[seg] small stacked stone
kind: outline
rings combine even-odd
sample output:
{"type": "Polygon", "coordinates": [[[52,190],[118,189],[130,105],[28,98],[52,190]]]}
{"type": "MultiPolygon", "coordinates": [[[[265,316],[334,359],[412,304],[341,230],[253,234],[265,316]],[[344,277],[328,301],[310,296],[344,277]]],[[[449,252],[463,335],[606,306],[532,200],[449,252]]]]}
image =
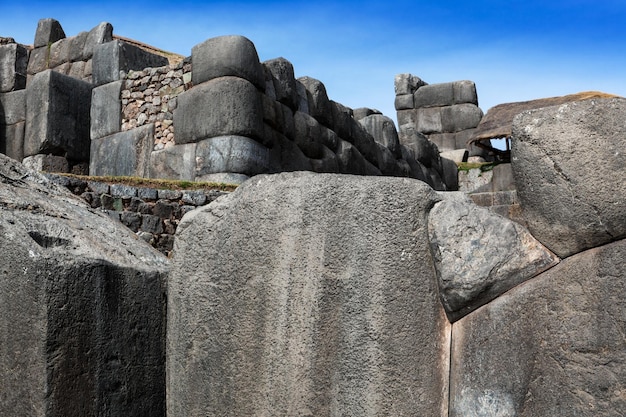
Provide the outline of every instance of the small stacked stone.
{"type": "Polygon", "coordinates": [[[122,105],[122,132],[150,123],[154,123],[155,130],[154,135],[154,150],[160,150],[175,144],[173,113],[177,106],[177,96],[191,87],[191,64],[183,61],[178,64],[155,68],[147,68],[142,71],[132,71],[127,74],[124,88],[121,93],[122,105]]]}

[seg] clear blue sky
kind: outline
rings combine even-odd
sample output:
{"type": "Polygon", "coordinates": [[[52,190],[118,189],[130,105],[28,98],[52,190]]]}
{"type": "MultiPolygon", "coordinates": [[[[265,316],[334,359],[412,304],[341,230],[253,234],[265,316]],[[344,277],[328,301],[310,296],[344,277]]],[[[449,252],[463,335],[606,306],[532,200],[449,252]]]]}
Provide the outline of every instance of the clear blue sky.
{"type": "Polygon", "coordinates": [[[395,119],[393,82],[395,74],[409,72],[431,83],[468,79],[477,83],[480,107],[485,111],[496,104],[594,90],[626,96],[626,0],[560,0],[400,1],[289,2],[283,1],[134,1],[74,2],[58,0],[52,1],[4,2],[0,9],[0,36],[11,36],[21,43],[32,44],[37,23],[40,18],[51,17],[60,21],[68,37],[107,21],[113,25],[115,34],[136,39],[165,50],[188,55],[194,45],[214,36],[236,34],[247,36],[255,43],[261,60],[283,57],[292,62],[297,76],[310,76],[321,80],[326,86],[330,98],[353,108],[372,107],[395,119]]]}

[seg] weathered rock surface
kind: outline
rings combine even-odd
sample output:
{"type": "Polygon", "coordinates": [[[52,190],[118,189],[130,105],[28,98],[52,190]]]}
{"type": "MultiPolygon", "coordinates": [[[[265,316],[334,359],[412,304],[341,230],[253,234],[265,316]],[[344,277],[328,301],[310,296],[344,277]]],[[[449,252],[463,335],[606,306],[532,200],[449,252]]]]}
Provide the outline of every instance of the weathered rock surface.
{"type": "Polygon", "coordinates": [[[602,247],[592,249],[563,260],[560,264],[534,279],[526,282],[455,323],[453,328],[450,417],[499,416],[533,417],[537,416],[592,417],[622,416],[626,407],[626,281],[626,241],[622,240],[602,247]]]}
{"type": "Polygon", "coordinates": [[[566,257],[583,250],[626,237],[626,123],[626,98],[588,100],[540,109],[523,113],[514,118],[512,148],[512,167],[524,216],[533,235],[560,257],[566,257]]]}
{"type": "Polygon", "coordinates": [[[120,415],[129,416],[164,416],[164,386],[165,278],[168,267],[167,259],[139,240],[127,229],[98,212],[89,209],[86,204],[32,171],[0,154],[0,382],[0,416],[83,416],[120,415]]]}
{"type": "Polygon", "coordinates": [[[168,414],[174,416],[238,415],[295,415],[308,416],[359,415],[363,416],[444,415],[447,407],[448,344],[449,326],[439,302],[427,235],[426,212],[437,197],[425,183],[410,179],[293,173],[256,177],[243,184],[237,191],[183,217],[176,236],[173,274],[168,285],[168,414]]]}
{"type": "Polygon", "coordinates": [[[438,278],[440,295],[450,321],[455,321],[484,304],[492,300],[518,284],[537,275],[559,262],[558,258],[544,247],[522,226],[487,209],[476,205],[463,193],[440,193],[444,200],[435,205],[429,215],[429,233],[432,251],[438,278]]]}

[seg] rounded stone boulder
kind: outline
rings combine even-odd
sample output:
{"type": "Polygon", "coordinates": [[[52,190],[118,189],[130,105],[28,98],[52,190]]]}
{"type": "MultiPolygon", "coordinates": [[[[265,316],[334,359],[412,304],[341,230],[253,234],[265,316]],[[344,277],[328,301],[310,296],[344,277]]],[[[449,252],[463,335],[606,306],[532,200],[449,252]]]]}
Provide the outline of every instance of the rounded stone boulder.
{"type": "Polygon", "coordinates": [[[512,158],[512,168],[524,216],[533,235],[559,256],[563,258],[587,249],[599,246],[626,237],[626,231],[626,125],[626,98],[612,98],[581,101],[529,111],[516,116],[513,123],[512,158]]]}
{"type": "Polygon", "coordinates": [[[192,52],[193,71],[192,76],[193,85],[197,85],[215,78],[226,76],[234,76],[248,80],[261,91],[265,91],[265,80],[264,71],[259,59],[255,46],[249,39],[238,35],[229,35],[209,39],[193,47],[192,52]]]}

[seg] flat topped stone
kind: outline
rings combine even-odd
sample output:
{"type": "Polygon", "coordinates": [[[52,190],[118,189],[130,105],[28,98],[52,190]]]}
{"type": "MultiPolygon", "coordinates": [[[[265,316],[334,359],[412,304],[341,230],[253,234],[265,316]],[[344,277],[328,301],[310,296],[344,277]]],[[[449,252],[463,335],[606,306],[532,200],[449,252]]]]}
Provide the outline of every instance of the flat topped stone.
{"type": "Polygon", "coordinates": [[[436,195],[425,183],[409,179],[302,173],[257,176],[242,184],[236,191],[186,215],[178,227],[175,241],[173,274],[168,283],[168,416],[209,415],[310,415],[366,415],[389,416],[412,415],[436,416],[447,406],[446,390],[449,325],[439,302],[428,248],[425,215],[436,195]]]}
{"type": "Polygon", "coordinates": [[[524,217],[532,234],[546,246],[562,258],[584,250],[626,237],[626,138],[626,99],[621,98],[592,99],[564,104],[525,112],[515,117],[513,124],[512,157],[512,168],[524,217]]]}
{"type": "Polygon", "coordinates": [[[464,193],[440,193],[444,200],[435,205],[429,215],[429,235],[439,283],[439,290],[443,304],[450,320],[455,321],[521,283],[535,276],[558,263],[559,259],[542,245],[523,227],[517,223],[496,214],[486,208],[475,205],[464,193]]]}

